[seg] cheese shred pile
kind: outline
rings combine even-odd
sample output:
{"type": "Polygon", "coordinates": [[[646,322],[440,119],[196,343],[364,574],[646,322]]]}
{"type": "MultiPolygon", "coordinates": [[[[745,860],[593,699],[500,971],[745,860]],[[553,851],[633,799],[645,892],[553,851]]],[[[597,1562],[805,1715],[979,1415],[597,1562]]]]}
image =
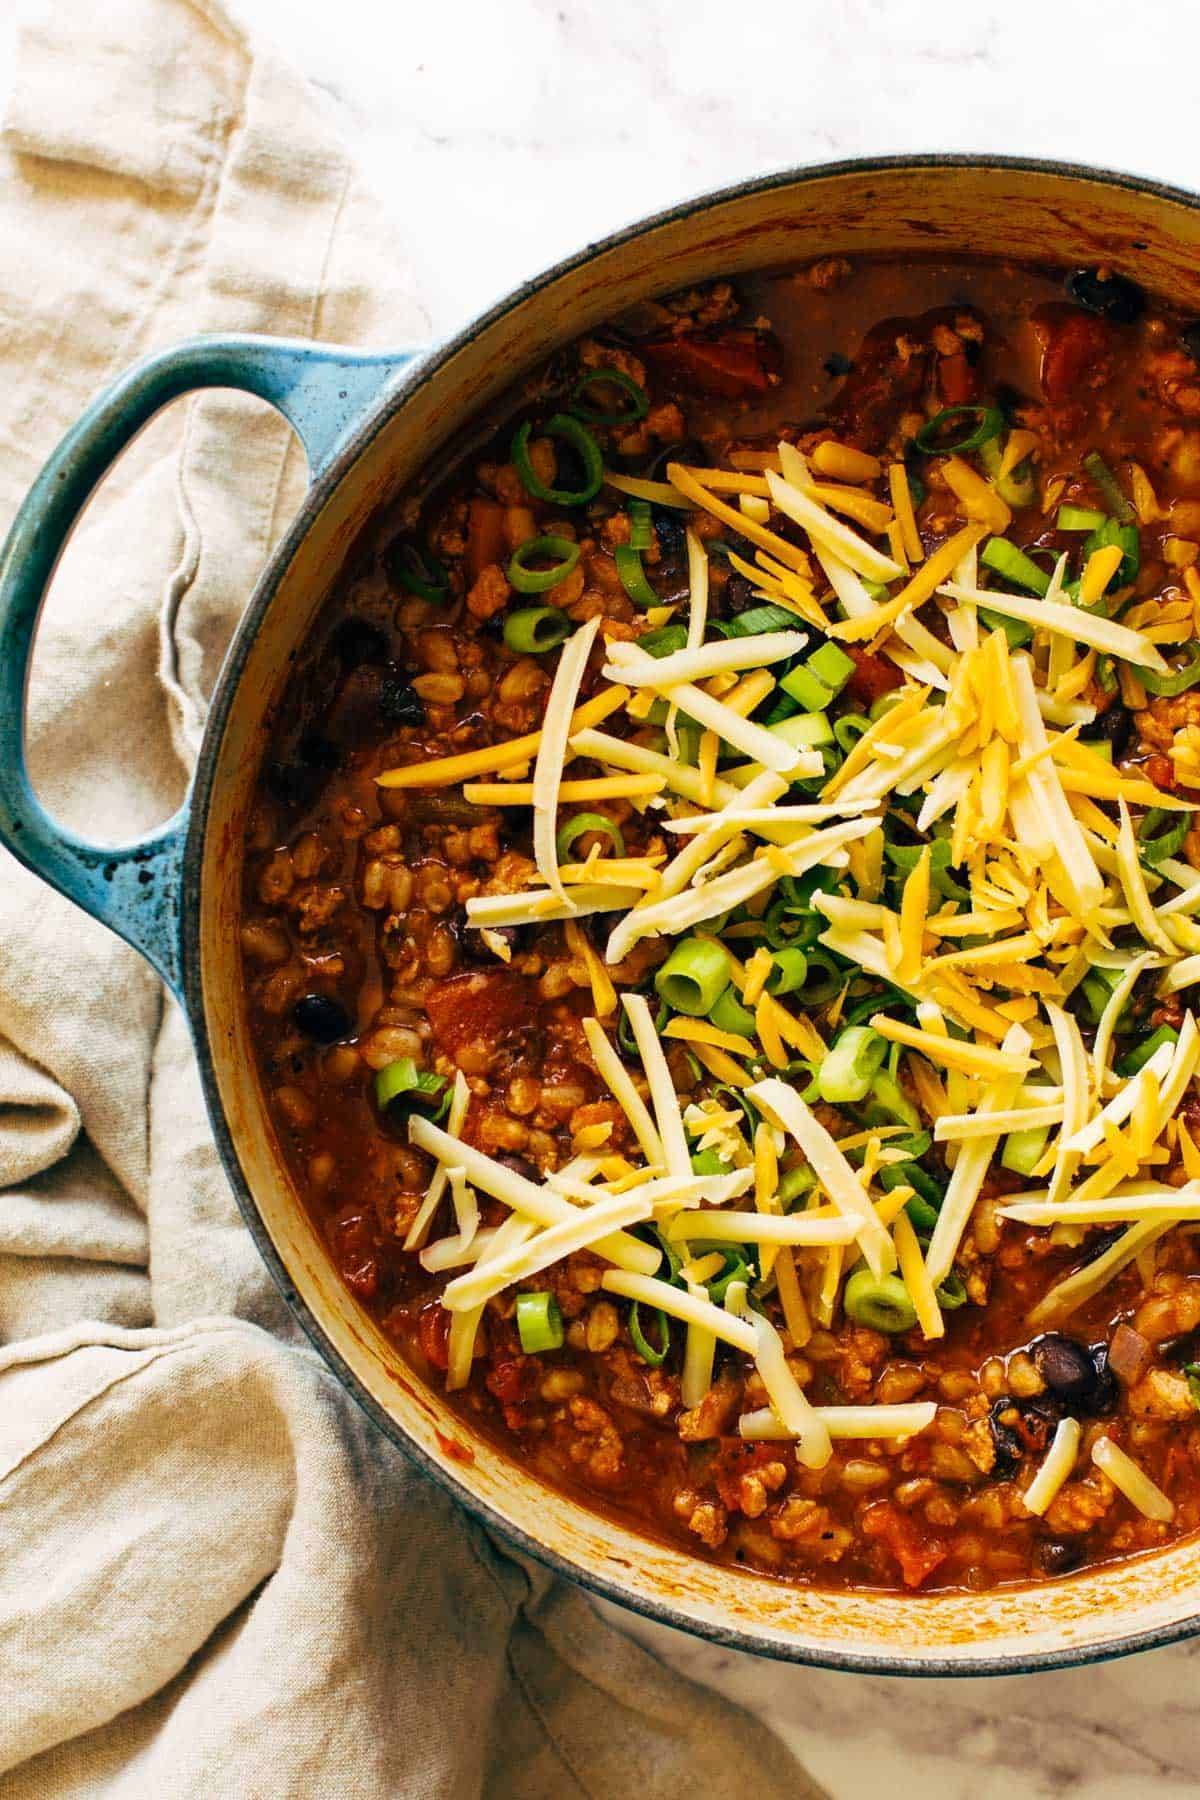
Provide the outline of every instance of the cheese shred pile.
{"type": "MultiPolygon", "coordinates": [[[[754,588],[752,611],[723,622],[701,533],[687,532],[691,607],[660,607],[642,639],[590,620],[562,648],[539,730],[511,742],[386,772],[384,787],[458,786],[471,804],[529,810],[528,882],[466,900],[467,925],[506,958],[505,927],[559,923],[593,1010],[583,1027],[592,1064],[622,1123],[616,1150],[604,1125],[536,1182],[466,1143],[469,1091],[462,1076],[446,1123],[415,1118],[410,1137],[438,1169],[409,1244],[423,1245],[442,1199],[453,1200],[456,1231],[422,1253],[449,1270],[450,1385],[465,1383],[483,1309],[583,1250],[601,1261],[606,1293],[684,1329],[683,1401],[697,1405],[728,1349],[753,1362],[769,1403],[741,1416],[743,1438],[792,1440],[802,1463],[820,1468],[839,1437],[907,1437],[931,1423],[933,1406],[814,1407],[792,1362],[816,1324],[828,1325],[871,1284],[880,1321],[888,1293],[903,1327],[935,1340],[965,1296],[959,1261],[996,1161],[1026,1182],[997,1209],[1013,1226],[1077,1245],[1094,1229],[1116,1234],[1043,1296],[1030,1325],[1059,1325],[1179,1224],[1200,1222],[1200,1153],[1181,1114],[1200,1063],[1200,1030],[1178,1000],[1159,1026],[1130,1023],[1200,979],[1200,875],[1180,857],[1190,809],[1085,738],[1106,683],[1130,692],[1169,669],[1152,615],[1120,586],[1121,550],[1096,549],[1070,584],[1064,557],[1041,593],[1017,591],[980,565],[1013,516],[998,487],[955,455],[941,465],[958,520],[938,544],[922,544],[906,469],[828,444],[808,458],[785,442],[741,472],[669,466],[665,484],[613,477],[613,486],[718,523],[731,567],[754,588]],[[480,1228],[476,1192],[504,1209],[500,1223],[480,1228]],[[931,1145],[947,1173],[939,1187],[920,1172],[931,1145]],[[875,703],[849,703],[865,661],[875,703]],[[689,1060],[696,1099],[680,1102],[679,1058],[689,1060]],[[653,847],[626,853],[618,818],[653,847]],[[563,833],[567,807],[583,805],[583,828],[563,833]]],[[[1075,1464],[1080,1426],[1064,1420],[1025,1499],[1043,1513],[1075,1464]]],[[[1095,1464],[1152,1518],[1171,1504],[1104,1438],[1095,1464]]]]}

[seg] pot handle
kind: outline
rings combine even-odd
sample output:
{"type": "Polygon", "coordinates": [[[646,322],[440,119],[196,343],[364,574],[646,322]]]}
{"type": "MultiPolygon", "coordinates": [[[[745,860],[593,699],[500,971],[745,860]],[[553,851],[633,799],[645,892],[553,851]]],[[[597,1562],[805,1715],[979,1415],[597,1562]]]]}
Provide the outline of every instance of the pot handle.
{"type": "Polygon", "coordinates": [[[0,556],[0,842],[23,864],[139,950],[179,996],[183,975],[179,914],[190,795],[172,818],[147,836],[115,848],[94,843],[55,823],[35,796],[26,771],[24,706],[28,669],[41,605],[63,547],[93,491],[123,449],[161,408],[190,390],[214,387],[242,390],[265,399],[281,412],[301,438],[313,480],[323,471],[367,409],[420,352],[413,349],[365,354],[348,348],[240,334],[194,338],[134,365],[99,395],[51,455],[19,510],[0,556]]]}

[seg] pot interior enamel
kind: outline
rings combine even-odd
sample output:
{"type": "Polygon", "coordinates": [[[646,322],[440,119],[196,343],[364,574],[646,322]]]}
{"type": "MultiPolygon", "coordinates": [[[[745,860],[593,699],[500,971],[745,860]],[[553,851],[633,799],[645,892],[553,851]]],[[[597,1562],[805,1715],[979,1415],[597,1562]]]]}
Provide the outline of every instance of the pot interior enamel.
{"type": "Polygon", "coordinates": [[[848,165],[763,183],[687,207],[611,241],[534,284],[423,364],[382,408],[322,483],[261,584],[218,696],[198,787],[189,932],[190,988],[214,1117],[251,1223],[323,1352],[380,1424],[488,1520],[535,1554],[614,1598],[672,1624],[773,1655],[887,1672],[976,1673],[1075,1661],[1159,1641],[1199,1628],[1200,1541],[1030,1590],[909,1597],[878,1593],[806,1591],[716,1567],[645,1539],[546,1488],[464,1427],[411,1372],[343,1288],[286,1174],[253,1069],[237,948],[242,836],[270,706],[351,542],[380,502],[417,477],[433,455],[532,362],[639,298],[709,277],[840,253],[973,254],[1055,264],[1113,261],[1153,289],[1200,312],[1200,211],[1190,198],[1078,170],[942,161],[848,165]]]}

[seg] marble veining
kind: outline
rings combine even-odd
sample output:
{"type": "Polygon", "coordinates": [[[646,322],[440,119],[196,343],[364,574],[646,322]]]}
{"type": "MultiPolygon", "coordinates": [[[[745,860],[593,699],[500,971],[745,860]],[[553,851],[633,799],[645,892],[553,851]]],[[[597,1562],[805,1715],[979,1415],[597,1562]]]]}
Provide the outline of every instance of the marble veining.
{"type": "MultiPolygon", "coordinates": [[[[1172,73],[1195,66],[1200,16],[1175,0],[1149,0],[1132,15],[1125,0],[1091,0],[1086,9],[1028,0],[977,0],[959,7],[919,7],[910,0],[761,0],[757,7],[679,0],[446,0],[424,7],[367,0],[239,0],[247,24],[284,44],[325,97],[399,224],[436,332],[448,332],[509,287],[590,239],[686,195],[789,164],[903,150],[988,150],[1092,161],[1187,184],[1198,179],[1186,101],[1172,73]]],[[[1025,1677],[911,1682],[785,1667],[705,1645],[607,1607],[603,1610],[680,1669],[741,1701],[774,1727],[837,1800],[877,1800],[881,1792],[922,1793],[938,1800],[1030,1800],[1085,1794],[1089,1800],[1184,1800],[1200,1787],[1200,1641],[1089,1669],[1025,1677]]],[[[12,11],[0,13],[0,94],[11,66],[12,11]]]]}

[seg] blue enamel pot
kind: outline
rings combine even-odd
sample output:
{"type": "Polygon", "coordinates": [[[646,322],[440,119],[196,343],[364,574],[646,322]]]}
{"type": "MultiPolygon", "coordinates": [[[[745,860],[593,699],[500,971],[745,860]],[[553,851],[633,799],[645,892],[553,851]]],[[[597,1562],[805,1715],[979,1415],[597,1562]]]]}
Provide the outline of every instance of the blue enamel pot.
{"type": "Polygon", "coordinates": [[[652,1618],[738,1648],[814,1664],[888,1674],[1009,1673],[1070,1665],[1184,1637],[1200,1627],[1200,1546],[1193,1542],[1033,1589],[922,1596],[799,1589],[687,1557],[552,1491],[466,1427],[403,1363],[341,1284],[290,1182],[261,1093],[249,1044],[238,942],[242,842],[271,707],[283,689],[290,663],[364,524],[535,361],[637,300],[703,279],[841,254],[996,256],[1051,265],[1113,261],[1152,289],[1200,313],[1200,201],[1188,193],[1087,169],[1001,160],[917,158],[843,164],[782,174],[690,203],[606,239],[525,286],[436,350],[378,354],[241,336],[196,339],[136,366],[99,397],[54,453],[19,512],[0,559],[0,838],[20,861],[144,953],[188,1012],[217,1144],[250,1232],[317,1350],[382,1431],[498,1533],[564,1575],[652,1618]],[[43,595],[70,529],[116,456],[162,405],[201,386],[242,388],[275,404],[302,438],[312,477],[304,505],[251,595],[219,681],[191,793],[178,815],[142,841],[98,846],[57,826],[34,798],[23,764],[24,681],[43,595]]]}

